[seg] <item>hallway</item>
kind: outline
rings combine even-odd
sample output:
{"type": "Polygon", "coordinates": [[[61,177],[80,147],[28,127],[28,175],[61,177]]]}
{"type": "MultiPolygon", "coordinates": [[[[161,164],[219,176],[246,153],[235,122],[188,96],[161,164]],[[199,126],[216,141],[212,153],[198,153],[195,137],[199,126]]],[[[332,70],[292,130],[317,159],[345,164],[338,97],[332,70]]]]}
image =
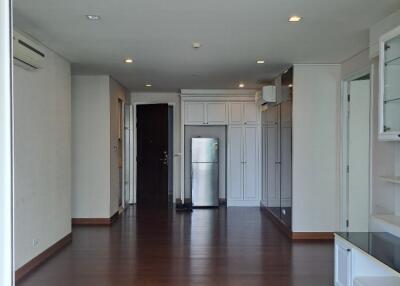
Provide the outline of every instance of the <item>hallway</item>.
{"type": "Polygon", "coordinates": [[[138,209],[130,207],[112,227],[73,227],[73,243],[56,255],[19,283],[18,286],[70,286],[153,285],[240,285],[251,286],[255,285],[282,286],[286,285],[307,286],[313,285],[324,286],[333,284],[333,244],[329,242],[291,242],[272,224],[267,216],[258,208],[222,208],[218,210],[195,210],[191,213],[176,213],[172,210],[138,209]]]}

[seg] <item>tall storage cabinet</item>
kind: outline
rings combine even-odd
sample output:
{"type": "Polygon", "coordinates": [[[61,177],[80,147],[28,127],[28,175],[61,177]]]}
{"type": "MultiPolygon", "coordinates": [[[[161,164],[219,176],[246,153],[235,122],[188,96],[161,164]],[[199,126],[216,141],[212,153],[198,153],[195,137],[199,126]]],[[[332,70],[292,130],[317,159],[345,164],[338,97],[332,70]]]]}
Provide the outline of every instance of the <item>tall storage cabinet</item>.
{"type": "MultiPolygon", "coordinates": [[[[261,168],[260,147],[261,121],[260,123],[261,114],[260,107],[255,104],[255,91],[233,90],[182,90],[182,130],[185,131],[185,126],[198,125],[206,126],[213,125],[226,126],[227,133],[226,172],[226,197],[221,199],[226,199],[227,206],[259,206],[261,197],[261,178],[260,174],[261,168]]],[[[190,201],[189,192],[184,190],[184,180],[181,180],[181,201],[190,201]]],[[[189,167],[184,165],[184,156],[182,156],[182,178],[184,178],[184,169],[189,167]]],[[[183,149],[182,154],[185,154],[185,148],[191,148],[181,140],[183,149]]],[[[185,138],[184,131],[181,137],[185,138]]]]}
{"type": "Polygon", "coordinates": [[[228,182],[228,205],[233,206],[240,206],[259,205],[260,200],[259,195],[259,178],[258,174],[259,170],[259,150],[258,152],[259,146],[258,142],[259,134],[257,125],[245,125],[241,126],[230,126],[228,132],[228,153],[229,151],[228,158],[228,178],[230,178],[228,182]]]}

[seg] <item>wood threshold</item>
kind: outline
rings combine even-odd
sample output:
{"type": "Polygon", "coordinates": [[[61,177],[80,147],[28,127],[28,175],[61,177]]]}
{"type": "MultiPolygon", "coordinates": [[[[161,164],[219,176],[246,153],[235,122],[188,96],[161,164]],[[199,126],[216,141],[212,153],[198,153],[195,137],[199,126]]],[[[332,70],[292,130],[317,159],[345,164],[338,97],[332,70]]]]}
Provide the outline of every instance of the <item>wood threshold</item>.
{"type": "Polygon", "coordinates": [[[31,272],[41,265],[62,249],[64,247],[72,242],[72,233],[70,233],[51,246],[35,257],[15,271],[15,281],[18,282],[28,275],[31,272]]]}
{"type": "Polygon", "coordinates": [[[331,232],[292,232],[292,239],[295,240],[333,240],[334,238],[334,234],[331,232]]]}
{"type": "Polygon", "coordinates": [[[119,211],[117,211],[114,215],[109,218],[72,218],[72,225],[103,225],[107,226],[111,225],[118,219],[119,215],[119,211]]]}

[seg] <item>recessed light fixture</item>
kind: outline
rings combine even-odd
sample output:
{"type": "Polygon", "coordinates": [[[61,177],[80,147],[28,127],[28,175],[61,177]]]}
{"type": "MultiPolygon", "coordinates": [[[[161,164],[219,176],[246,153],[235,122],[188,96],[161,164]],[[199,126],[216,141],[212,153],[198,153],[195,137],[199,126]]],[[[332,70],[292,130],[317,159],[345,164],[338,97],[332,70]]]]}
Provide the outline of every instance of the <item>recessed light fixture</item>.
{"type": "Polygon", "coordinates": [[[240,83],[238,86],[240,87],[238,88],[244,88],[245,86],[245,84],[244,83],[240,83]]]}
{"type": "Polygon", "coordinates": [[[192,46],[194,49],[199,49],[201,47],[201,43],[197,42],[194,42],[193,41],[192,46]]]}
{"type": "Polygon", "coordinates": [[[293,84],[289,84],[288,87],[291,88],[293,87],[293,84]]]}
{"type": "Polygon", "coordinates": [[[295,15],[294,15],[289,18],[289,22],[300,22],[302,19],[302,17],[295,15]]]}
{"type": "Polygon", "coordinates": [[[133,63],[133,59],[131,58],[125,58],[124,61],[124,63],[129,64],[133,63]]]}
{"type": "Polygon", "coordinates": [[[152,84],[149,83],[144,86],[146,87],[152,87],[152,84]]]}
{"type": "Polygon", "coordinates": [[[264,60],[260,59],[258,61],[257,59],[257,64],[263,64],[266,62],[264,60]]]}
{"type": "Polygon", "coordinates": [[[92,20],[99,20],[102,18],[98,15],[86,15],[87,19],[92,20]]]}

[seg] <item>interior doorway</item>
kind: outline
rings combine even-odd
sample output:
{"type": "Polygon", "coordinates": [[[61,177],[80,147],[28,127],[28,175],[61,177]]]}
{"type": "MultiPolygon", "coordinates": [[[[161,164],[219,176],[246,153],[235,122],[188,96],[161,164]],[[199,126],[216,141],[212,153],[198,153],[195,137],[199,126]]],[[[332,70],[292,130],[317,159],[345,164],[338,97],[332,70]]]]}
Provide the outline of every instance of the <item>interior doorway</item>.
{"type": "Polygon", "coordinates": [[[169,148],[172,132],[171,112],[168,104],[145,104],[136,106],[137,134],[136,171],[137,175],[136,202],[138,207],[161,206],[168,206],[170,189],[173,184],[168,182],[172,179],[171,173],[172,169],[172,148],[169,148]]]}
{"type": "Polygon", "coordinates": [[[343,131],[342,136],[343,140],[342,145],[342,178],[342,198],[341,202],[342,216],[342,229],[349,231],[359,231],[363,232],[368,231],[369,227],[370,203],[370,146],[371,112],[371,88],[370,73],[347,80],[344,85],[343,102],[343,131]]]}

